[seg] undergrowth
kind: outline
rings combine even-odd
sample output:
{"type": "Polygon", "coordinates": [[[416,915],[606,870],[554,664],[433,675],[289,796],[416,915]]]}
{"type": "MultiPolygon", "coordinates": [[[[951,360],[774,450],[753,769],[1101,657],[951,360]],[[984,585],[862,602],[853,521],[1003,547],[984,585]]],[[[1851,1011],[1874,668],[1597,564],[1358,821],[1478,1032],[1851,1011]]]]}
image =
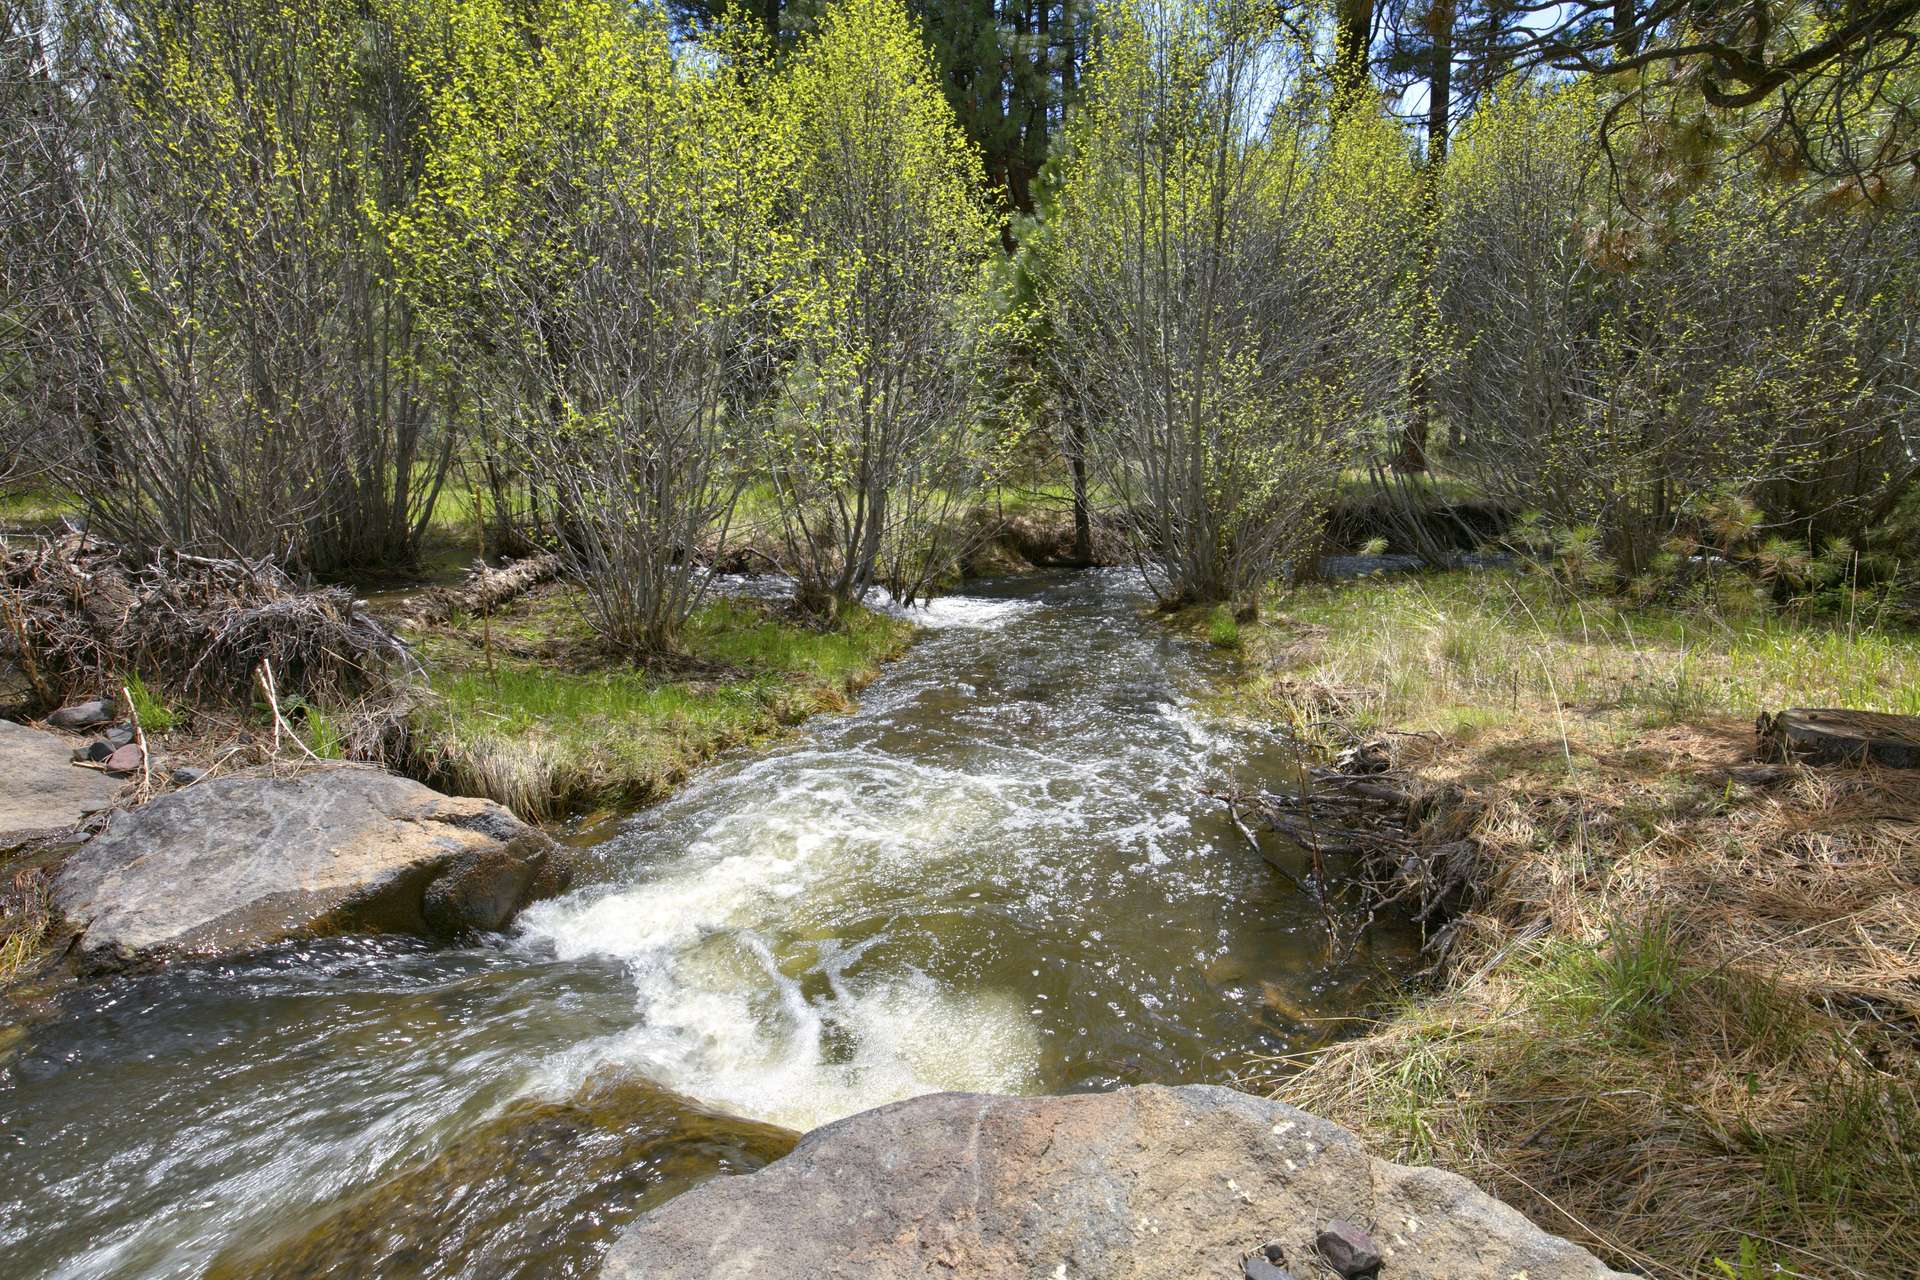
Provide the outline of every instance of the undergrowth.
{"type": "Polygon", "coordinates": [[[1355,1127],[1395,1158],[1454,1168],[1619,1266],[1654,1276],[1889,1277],[1920,1274],[1920,775],[1887,771],[1752,767],[1752,720],[1762,709],[1831,705],[1920,714],[1920,641],[1894,627],[1755,614],[1688,614],[1557,599],[1537,582],[1501,573],[1462,573],[1307,589],[1281,600],[1282,620],[1242,631],[1252,673],[1233,695],[1239,713],[1278,718],[1328,744],[1374,734],[1388,742],[1396,769],[1460,795],[1485,873],[1481,906],[1458,921],[1438,987],[1409,995],[1364,1037],[1259,1068],[1283,1098],[1355,1127]]]}
{"type": "Polygon", "coordinates": [[[125,688],[131,700],[131,711],[144,731],[156,734],[169,732],[178,724],[179,716],[175,709],[158,694],[148,687],[137,674],[127,677],[125,688]]]}

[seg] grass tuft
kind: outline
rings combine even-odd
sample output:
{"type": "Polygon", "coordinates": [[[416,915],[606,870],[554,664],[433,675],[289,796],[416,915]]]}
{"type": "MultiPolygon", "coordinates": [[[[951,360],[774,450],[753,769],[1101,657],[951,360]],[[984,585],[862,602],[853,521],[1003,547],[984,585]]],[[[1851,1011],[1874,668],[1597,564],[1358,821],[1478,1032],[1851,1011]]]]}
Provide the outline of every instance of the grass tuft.
{"type": "Polygon", "coordinates": [[[169,732],[178,725],[179,717],[175,710],[147,686],[137,674],[128,677],[124,685],[132,702],[132,710],[143,730],[148,733],[157,734],[169,732]]]}
{"type": "Polygon", "coordinates": [[[1224,606],[1215,606],[1208,621],[1208,641],[1215,648],[1237,650],[1241,645],[1241,634],[1240,627],[1231,610],[1224,606]]]}

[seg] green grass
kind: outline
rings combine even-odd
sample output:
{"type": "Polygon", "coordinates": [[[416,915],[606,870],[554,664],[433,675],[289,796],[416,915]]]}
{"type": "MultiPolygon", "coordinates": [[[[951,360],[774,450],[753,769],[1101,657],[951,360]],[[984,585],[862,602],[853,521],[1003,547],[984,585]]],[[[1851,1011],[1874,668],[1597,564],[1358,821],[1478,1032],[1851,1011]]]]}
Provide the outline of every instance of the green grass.
{"type": "Polygon", "coordinates": [[[28,527],[50,524],[64,516],[79,513],[80,505],[74,495],[63,491],[41,488],[0,494],[0,525],[28,527]]]}
{"type": "Polygon", "coordinates": [[[335,718],[319,708],[309,705],[304,710],[301,739],[316,758],[323,759],[343,759],[346,754],[344,735],[335,718]]]}
{"type": "Polygon", "coordinates": [[[534,819],[584,807],[649,803],[665,795],[701,763],[729,748],[753,741],[817,712],[847,709],[850,695],[906,645],[910,626],[860,609],[832,631],[818,631],[746,603],[718,600],[698,610],[684,634],[684,660],[649,671],[594,656],[579,598],[563,591],[543,597],[492,621],[494,653],[489,667],[481,624],[470,619],[424,643],[434,700],[419,714],[420,756],[434,780],[459,790],[493,798],[534,819]]]}
{"type": "Polygon", "coordinates": [[[1548,1018],[1567,1028],[1595,1031],[1621,1039],[1628,1048],[1645,1048],[1656,1040],[1663,1029],[1663,1016],[1680,983],[1680,951],[1668,922],[1615,921],[1613,929],[1599,944],[1556,939],[1540,947],[1533,976],[1533,1003],[1548,1018]]]}
{"type": "Polygon", "coordinates": [[[1223,606],[1216,606],[1209,617],[1207,633],[1209,643],[1215,648],[1237,650],[1241,645],[1241,629],[1231,610],[1223,606]]]}
{"type": "Polygon", "coordinates": [[[125,683],[127,692],[132,701],[132,710],[141,728],[148,733],[165,733],[175,728],[179,720],[177,712],[148,687],[137,674],[128,677],[125,683]]]}
{"type": "Polygon", "coordinates": [[[1827,705],[1920,715],[1920,635],[1884,620],[1802,617],[1762,608],[1693,611],[1565,599],[1538,578],[1513,571],[1478,571],[1373,579],[1304,588],[1274,602],[1291,622],[1328,628],[1313,675],[1327,681],[1364,687],[1377,699],[1376,714],[1429,729],[1452,708],[1553,703],[1572,707],[1634,710],[1647,723],[1671,723],[1706,715],[1742,715],[1785,706],[1827,705]]]}

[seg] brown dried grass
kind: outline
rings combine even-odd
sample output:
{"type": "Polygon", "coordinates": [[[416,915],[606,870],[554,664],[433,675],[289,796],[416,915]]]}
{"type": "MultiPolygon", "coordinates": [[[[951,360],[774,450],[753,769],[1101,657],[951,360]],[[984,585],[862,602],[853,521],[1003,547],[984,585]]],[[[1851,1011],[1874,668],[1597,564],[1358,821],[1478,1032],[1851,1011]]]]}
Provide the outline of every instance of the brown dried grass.
{"type": "Polygon", "coordinates": [[[0,888],[0,990],[4,990],[37,962],[44,950],[45,939],[53,923],[50,879],[42,866],[6,867],[6,880],[0,888]]]}
{"type": "MultiPolygon", "coordinates": [[[[1256,1070],[1283,1098],[1350,1125],[1392,1157],[1455,1169],[1619,1266],[1654,1276],[1920,1276],[1920,776],[1911,772],[1795,769],[1751,774],[1751,708],[1707,704],[1656,714],[1618,698],[1575,704],[1499,681],[1396,701],[1423,731],[1393,735],[1394,766],[1432,787],[1457,787],[1485,872],[1479,904],[1461,920],[1438,988],[1409,997],[1366,1035],[1300,1058],[1263,1063],[1256,1070]]],[[[1295,654],[1261,696],[1299,704],[1275,713],[1308,722],[1390,701],[1346,692],[1365,685],[1363,672],[1320,651],[1295,654]],[[1342,688],[1337,704],[1317,691],[1342,688]]],[[[1535,632],[1525,642],[1553,669],[1556,642],[1535,632]]]]}

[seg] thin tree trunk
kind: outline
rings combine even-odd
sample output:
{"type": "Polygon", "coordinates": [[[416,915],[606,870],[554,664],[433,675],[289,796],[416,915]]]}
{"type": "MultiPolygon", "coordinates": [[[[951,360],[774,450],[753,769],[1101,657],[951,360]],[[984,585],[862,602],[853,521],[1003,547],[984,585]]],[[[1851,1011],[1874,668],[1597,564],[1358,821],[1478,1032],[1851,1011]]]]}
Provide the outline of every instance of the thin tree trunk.
{"type": "Polygon", "coordinates": [[[1431,294],[1435,286],[1440,214],[1440,183],[1449,145],[1455,0],[1432,0],[1429,16],[1431,50],[1426,167],[1421,177],[1422,255],[1423,296],[1409,379],[1408,412],[1395,469],[1408,473],[1426,472],[1433,414],[1432,382],[1437,336],[1432,331],[1436,318],[1431,294]]]}
{"type": "Polygon", "coordinates": [[[1087,443],[1087,431],[1084,418],[1077,413],[1069,430],[1074,534],[1072,557],[1075,562],[1083,565],[1092,563],[1093,557],[1091,522],[1088,494],[1086,449],[1087,443]]]}
{"type": "Polygon", "coordinates": [[[1376,0],[1339,0],[1335,37],[1334,86],[1340,106],[1344,107],[1367,86],[1370,67],[1370,50],[1376,0]]]}

